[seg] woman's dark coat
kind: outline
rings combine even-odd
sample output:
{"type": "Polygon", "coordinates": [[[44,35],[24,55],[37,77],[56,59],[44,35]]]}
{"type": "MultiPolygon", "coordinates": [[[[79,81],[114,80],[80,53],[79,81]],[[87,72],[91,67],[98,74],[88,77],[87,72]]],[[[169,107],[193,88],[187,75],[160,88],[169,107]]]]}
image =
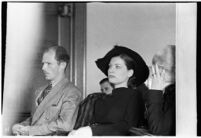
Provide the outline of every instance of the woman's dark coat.
{"type": "Polygon", "coordinates": [[[175,124],[176,126],[175,119],[175,85],[173,84],[165,88],[164,95],[162,91],[158,90],[148,90],[148,92],[146,94],[146,102],[147,112],[148,126],[152,134],[157,135],[175,135],[175,124]]]}
{"type": "Polygon", "coordinates": [[[108,95],[104,97],[97,100],[95,104],[94,113],[92,124],[91,126],[92,130],[94,136],[98,136],[102,135],[103,136],[113,136],[128,135],[128,131],[132,126],[137,127],[140,125],[143,115],[143,101],[141,96],[139,92],[136,90],[131,89],[127,88],[118,88],[113,90],[112,95],[108,95]]]}

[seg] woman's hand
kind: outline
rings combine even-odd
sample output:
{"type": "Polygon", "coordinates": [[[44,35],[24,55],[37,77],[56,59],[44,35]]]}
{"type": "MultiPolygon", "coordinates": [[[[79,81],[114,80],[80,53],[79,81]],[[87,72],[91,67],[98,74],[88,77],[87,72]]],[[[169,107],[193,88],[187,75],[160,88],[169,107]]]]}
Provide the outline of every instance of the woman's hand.
{"type": "Polygon", "coordinates": [[[69,136],[92,136],[92,131],[90,127],[88,126],[84,127],[82,127],[76,130],[71,131],[68,135],[69,136]]]}
{"type": "Polygon", "coordinates": [[[74,136],[76,131],[78,130],[73,130],[67,135],[70,136],[74,136]]]}
{"type": "Polygon", "coordinates": [[[164,89],[166,85],[165,80],[165,70],[163,69],[159,69],[158,65],[157,64],[154,66],[152,66],[152,73],[151,78],[150,78],[147,80],[148,84],[149,85],[147,85],[149,89],[163,90],[164,89]]]}

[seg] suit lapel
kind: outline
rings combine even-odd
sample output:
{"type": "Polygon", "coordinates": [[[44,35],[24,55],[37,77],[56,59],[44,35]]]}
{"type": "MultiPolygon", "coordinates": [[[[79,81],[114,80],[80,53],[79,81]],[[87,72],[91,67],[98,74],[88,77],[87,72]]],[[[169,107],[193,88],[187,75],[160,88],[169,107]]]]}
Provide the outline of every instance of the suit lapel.
{"type": "MultiPolygon", "coordinates": [[[[68,84],[68,80],[66,79],[62,79],[64,80],[61,80],[58,84],[54,86],[47,96],[45,98],[40,104],[36,110],[33,116],[32,123],[33,124],[38,120],[40,116],[44,113],[45,109],[46,109],[50,106],[57,103],[60,99],[63,94],[63,90],[61,89],[64,89],[68,84]]],[[[37,96],[36,100],[36,104],[39,97],[42,93],[43,91],[37,96]]],[[[43,90],[46,88],[45,86],[43,90]]]]}
{"type": "Polygon", "coordinates": [[[41,95],[45,89],[48,85],[46,85],[42,87],[39,91],[37,96],[35,100],[35,105],[38,106],[38,100],[41,95]]]}

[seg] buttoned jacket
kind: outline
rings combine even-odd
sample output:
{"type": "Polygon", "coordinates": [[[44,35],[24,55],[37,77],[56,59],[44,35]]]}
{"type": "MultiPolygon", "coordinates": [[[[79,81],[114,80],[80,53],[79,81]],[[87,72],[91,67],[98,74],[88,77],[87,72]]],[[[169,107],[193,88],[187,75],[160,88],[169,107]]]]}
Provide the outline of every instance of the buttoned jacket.
{"type": "Polygon", "coordinates": [[[78,106],[81,100],[82,95],[79,89],[75,87],[72,83],[67,80],[69,79],[62,79],[58,84],[54,86],[47,96],[45,98],[39,105],[37,101],[38,99],[41,95],[43,91],[47,86],[42,87],[36,91],[37,95],[35,102],[35,106],[33,115],[29,118],[20,124],[26,125],[30,125],[29,135],[48,135],[53,133],[57,131],[71,131],[73,128],[75,124],[76,119],[78,110],[78,106]]]}

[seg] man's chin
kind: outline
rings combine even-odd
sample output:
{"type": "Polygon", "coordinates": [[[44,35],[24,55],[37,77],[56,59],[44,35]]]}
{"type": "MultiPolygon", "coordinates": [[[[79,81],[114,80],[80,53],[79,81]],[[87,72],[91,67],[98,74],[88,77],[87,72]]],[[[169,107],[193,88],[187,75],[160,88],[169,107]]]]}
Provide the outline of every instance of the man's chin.
{"type": "Polygon", "coordinates": [[[51,81],[51,78],[47,76],[45,76],[45,79],[49,81],[50,79],[51,81]]]}

